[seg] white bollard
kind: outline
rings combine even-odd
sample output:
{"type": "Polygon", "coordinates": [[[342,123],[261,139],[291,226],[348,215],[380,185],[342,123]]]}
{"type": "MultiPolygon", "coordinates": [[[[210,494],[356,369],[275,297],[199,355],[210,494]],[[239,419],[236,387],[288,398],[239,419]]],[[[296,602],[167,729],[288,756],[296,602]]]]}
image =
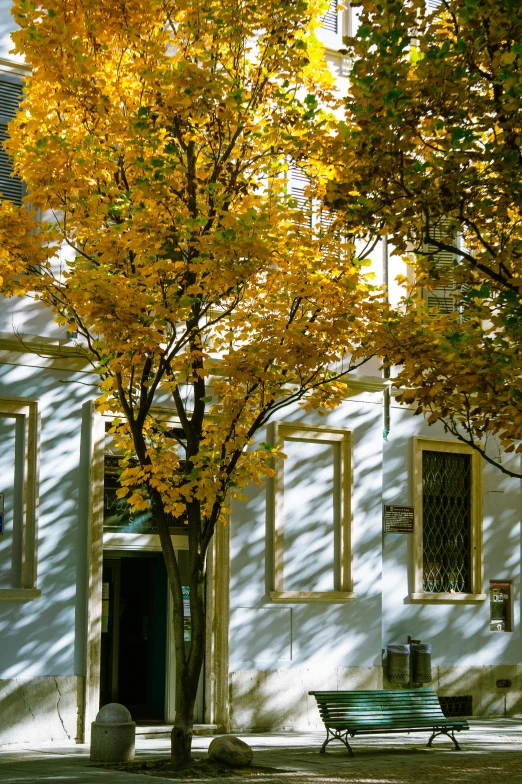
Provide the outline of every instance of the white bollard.
{"type": "Polygon", "coordinates": [[[109,703],[101,708],[97,715],[96,719],[91,725],[91,736],[90,759],[94,761],[105,762],[125,762],[132,761],[135,756],[135,733],[136,723],[132,721],[131,714],[125,706],[117,703],[109,703]]]}

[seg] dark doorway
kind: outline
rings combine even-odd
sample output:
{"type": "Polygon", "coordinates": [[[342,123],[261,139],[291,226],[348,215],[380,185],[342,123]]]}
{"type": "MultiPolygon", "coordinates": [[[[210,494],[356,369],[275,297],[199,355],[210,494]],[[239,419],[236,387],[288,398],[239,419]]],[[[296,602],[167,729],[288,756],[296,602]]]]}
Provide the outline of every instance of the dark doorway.
{"type": "Polygon", "coordinates": [[[129,709],[134,720],[147,723],[163,722],[165,718],[167,605],[167,575],[162,555],[154,553],[118,554],[104,559],[103,574],[101,680],[100,705],[115,701],[124,705],[129,709]]]}

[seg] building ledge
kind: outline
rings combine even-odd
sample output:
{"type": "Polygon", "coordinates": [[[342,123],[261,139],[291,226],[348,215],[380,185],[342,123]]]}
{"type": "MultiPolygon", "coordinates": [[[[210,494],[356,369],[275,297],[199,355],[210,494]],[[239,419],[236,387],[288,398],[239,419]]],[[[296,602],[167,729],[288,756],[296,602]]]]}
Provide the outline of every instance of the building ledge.
{"type": "Polygon", "coordinates": [[[270,591],[270,601],[282,603],[285,602],[290,603],[314,602],[343,603],[351,601],[357,598],[357,594],[353,592],[341,591],[309,592],[295,591],[270,591]]]}
{"type": "MultiPolygon", "coordinates": [[[[145,725],[136,727],[136,735],[146,739],[156,739],[166,737],[170,737],[174,724],[165,724],[163,725],[145,725]]],[[[193,727],[193,732],[194,736],[209,736],[217,734],[218,730],[218,726],[214,724],[195,724],[193,727]]]]}
{"type": "Polygon", "coordinates": [[[29,601],[40,597],[41,591],[35,588],[14,588],[10,589],[4,588],[0,590],[0,600],[17,601],[29,601]]]}
{"type": "Polygon", "coordinates": [[[449,592],[433,593],[416,592],[410,593],[409,597],[412,602],[423,603],[473,603],[485,601],[487,598],[487,594],[481,593],[477,594],[471,593],[453,593],[449,592]]]}

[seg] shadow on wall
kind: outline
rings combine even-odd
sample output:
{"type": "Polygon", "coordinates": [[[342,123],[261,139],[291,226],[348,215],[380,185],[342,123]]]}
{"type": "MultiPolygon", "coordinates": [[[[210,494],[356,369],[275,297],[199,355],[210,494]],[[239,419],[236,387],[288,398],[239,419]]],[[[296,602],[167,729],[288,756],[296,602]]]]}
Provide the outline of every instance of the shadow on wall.
{"type": "MultiPolygon", "coordinates": [[[[0,296],[0,333],[10,333],[18,335],[23,341],[24,335],[28,337],[34,336],[52,338],[67,341],[71,339],[66,329],[51,319],[49,309],[40,302],[34,300],[31,296],[6,298],[0,296]]],[[[0,37],[1,35],[1,20],[0,22],[0,37]]]]}
{"type": "Polygon", "coordinates": [[[257,730],[281,730],[306,731],[322,730],[324,726],[317,707],[315,697],[308,695],[309,691],[364,690],[382,689],[382,672],[380,668],[349,667],[345,668],[311,668],[288,669],[260,671],[242,670],[230,673],[231,728],[244,731],[257,730]]]}
{"type": "MultiPolygon", "coordinates": [[[[504,579],[512,581],[514,593],[513,633],[490,632],[490,610],[489,599],[472,603],[413,604],[408,594],[413,590],[411,565],[412,560],[411,536],[387,533],[383,539],[383,647],[389,643],[406,643],[408,635],[433,645],[433,681],[430,685],[442,696],[473,696],[473,715],[515,715],[522,712],[522,674],[520,650],[519,590],[521,550],[520,533],[520,483],[501,474],[498,470],[482,463],[484,497],[483,514],[484,592],[488,593],[490,579],[504,579]],[[508,688],[497,687],[496,680],[511,680],[508,688]]],[[[429,427],[404,410],[392,409],[394,418],[390,442],[385,448],[384,503],[408,504],[412,503],[412,435],[447,437],[441,428],[429,427]]],[[[394,687],[387,682],[385,673],[384,686],[394,687]]]]}
{"type": "MultiPolygon", "coordinates": [[[[521,553],[518,484],[484,465],[484,540],[485,592],[490,578],[512,579],[515,591],[513,634],[492,634],[489,627],[489,600],[468,604],[413,604],[409,598],[411,574],[410,536],[389,534],[382,538],[380,468],[381,420],[375,406],[342,406],[345,421],[335,421],[354,430],[353,577],[357,600],[344,605],[321,603],[274,605],[268,596],[272,583],[272,534],[265,527],[265,489],[250,489],[248,505],[234,508],[232,531],[231,597],[231,704],[232,726],[242,729],[292,728],[305,730],[321,726],[314,699],[307,696],[308,690],[382,688],[382,648],[387,643],[407,642],[407,634],[433,644],[433,681],[430,685],[442,696],[472,696],[474,715],[514,715],[522,713],[522,668],[520,656],[518,589],[521,553]],[[487,495],[490,488],[502,494],[492,507],[487,495]],[[499,680],[512,681],[509,687],[496,685],[499,680]],[[383,587],[381,592],[381,553],[383,587]]],[[[412,419],[395,428],[387,449],[385,484],[387,503],[411,504],[410,436],[419,432],[419,421],[412,419]]],[[[301,561],[291,564],[292,575],[316,586],[331,563],[331,553],[295,537],[293,544],[301,561]]],[[[321,493],[310,494],[310,479],[325,470],[319,459],[318,469],[303,456],[292,463],[292,489],[295,499],[308,497],[306,515],[311,519],[321,516],[321,493]],[[299,494],[299,485],[307,487],[307,493],[299,494]]],[[[445,436],[432,427],[426,435],[445,436]]],[[[383,686],[397,688],[385,680],[383,686]]]]}
{"type": "Polygon", "coordinates": [[[93,396],[92,376],[63,371],[0,364],[0,397],[17,396],[37,400],[41,419],[37,560],[38,568],[37,586],[41,592],[40,598],[28,602],[0,601],[0,744],[35,740],[74,739],[80,735],[85,666],[86,614],[86,564],[89,448],[88,399],[93,396]]]}
{"type": "MultiPolygon", "coordinates": [[[[353,577],[357,600],[345,603],[316,602],[273,604],[269,594],[273,587],[273,536],[271,526],[271,487],[249,488],[247,505],[235,504],[232,519],[230,666],[232,726],[243,729],[320,729],[322,725],[314,698],[307,695],[309,690],[372,689],[381,688],[381,411],[379,406],[349,402],[330,419],[317,418],[318,425],[350,428],[354,435],[353,546],[353,577]]],[[[285,545],[285,589],[320,590],[326,586],[325,572],[330,572],[331,588],[339,589],[332,577],[334,559],[332,537],[325,534],[323,517],[332,519],[331,503],[325,503],[325,496],[331,495],[332,473],[328,468],[328,450],[303,450],[296,449],[285,467],[285,502],[285,526],[289,518],[292,527],[285,545]],[[314,537],[314,529],[321,532],[320,544],[314,537]]],[[[313,425],[315,417],[298,412],[294,418],[313,425]]]]}

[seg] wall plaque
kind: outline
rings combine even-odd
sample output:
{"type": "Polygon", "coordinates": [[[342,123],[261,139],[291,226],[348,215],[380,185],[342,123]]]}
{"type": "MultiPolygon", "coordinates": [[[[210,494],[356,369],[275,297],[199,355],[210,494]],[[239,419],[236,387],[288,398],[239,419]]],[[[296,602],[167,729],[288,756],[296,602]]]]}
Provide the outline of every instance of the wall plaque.
{"type": "Polygon", "coordinates": [[[410,506],[397,506],[385,505],[383,517],[384,521],[384,531],[392,533],[413,533],[414,527],[414,507],[410,506]]]}

